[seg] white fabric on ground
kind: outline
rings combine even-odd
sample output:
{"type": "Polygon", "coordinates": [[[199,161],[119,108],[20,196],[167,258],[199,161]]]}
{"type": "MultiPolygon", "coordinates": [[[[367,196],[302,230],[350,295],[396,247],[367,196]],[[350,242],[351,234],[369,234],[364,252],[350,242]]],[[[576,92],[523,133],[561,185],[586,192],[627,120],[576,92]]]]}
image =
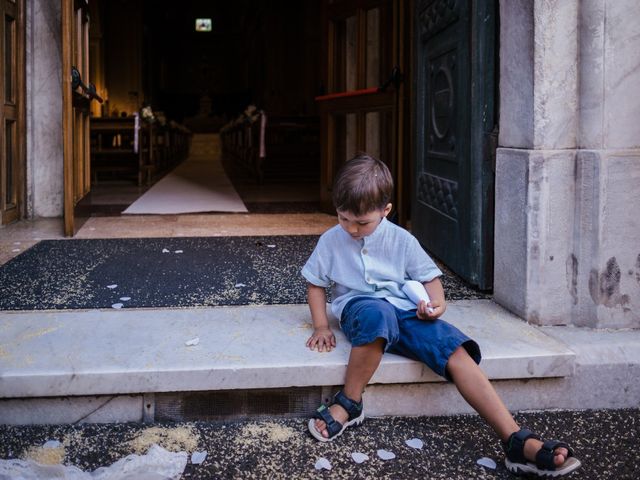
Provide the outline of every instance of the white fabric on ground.
{"type": "Polygon", "coordinates": [[[240,198],[226,174],[221,162],[221,151],[220,138],[218,134],[194,134],[189,158],[159,181],[122,213],[127,214],[172,214],[212,212],[247,212],[246,207],[240,198]]]}
{"type": "Polygon", "coordinates": [[[0,478],[6,478],[14,480],[48,480],[52,479],[75,480],[175,480],[180,478],[187,464],[188,456],[186,452],[171,453],[160,446],[153,444],[145,455],[139,455],[133,454],[119,460],[110,466],[99,468],[92,472],[86,472],[74,466],[56,465],[43,465],[30,460],[22,460],[14,459],[6,460],[0,459],[0,478]]]}

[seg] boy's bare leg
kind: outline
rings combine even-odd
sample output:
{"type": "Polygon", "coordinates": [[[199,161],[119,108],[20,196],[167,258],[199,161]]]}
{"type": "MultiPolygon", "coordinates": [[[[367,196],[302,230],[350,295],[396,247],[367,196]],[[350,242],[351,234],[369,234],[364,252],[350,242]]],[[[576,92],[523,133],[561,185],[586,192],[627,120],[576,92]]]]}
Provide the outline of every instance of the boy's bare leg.
{"type": "MultiPolygon", "coordinates": [[[[506,441],[512,433],[518,431],[519,427],[484,373],[462,346],[457,348],[451,356],[447,364],[447,369],[457,388],[465,399],[493,429],[502,441],[506,441]]],[[[533,461],[537,452],[542,447],[542,442],[530,438],[525,444],[524,454],[527,459],[533,461]]],[[[568,451],[564,448],[557,448],[554,461],[557,466],[562,465],[568,456],[568,451]]]]}
{"type": "MultiPolygon", "coordinates": [[[[385,339],[379,338],[373,342],[362,346],[352,347],[347,368],[345,383],[343,389],[343,393],[349,398],[357,402],[361,401],[363,391],[378,367],[382,358],[385,339]]],[[[340,405],[336,404],[330,407],[330,412],[334,419],[339,422],[344,424],[348,419],[348,414],[340,405]]],[[[325,422],[321,420],[317,420],[315,424],[316,428],[323,436],[328,437],[325,422]]]]}

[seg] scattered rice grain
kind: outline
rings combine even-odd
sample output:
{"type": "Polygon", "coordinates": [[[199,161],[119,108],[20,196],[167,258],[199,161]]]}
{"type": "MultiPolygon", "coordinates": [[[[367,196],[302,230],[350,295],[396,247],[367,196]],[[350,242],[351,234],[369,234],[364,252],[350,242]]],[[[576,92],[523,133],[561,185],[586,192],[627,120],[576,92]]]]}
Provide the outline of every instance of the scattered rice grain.
{"type": "Polygon", "coordinates": [[[184,451],[191,452],[197,448],[198,444],[198,435],[194,428],[185,426],[177,427],[162,427],[155,426],[146,429],[128,443],[136,454],[145,454],[152,444],[157,444],[169,451],[174,452],[184,451]]]}
{"type": "Polygon", "coordinates": [[[64,446],[61,445],[54,448],[44,448],[41,446],[32,446],[25,451],[21,457],[25,460],[32,460],[40,464],[47,465],[51,465],[62,464],[66,454],[64,446]]]}
{"type": "Polygon", "coordinates": [[[252,423],[245,426],[243,428],[235,440],[236,443],[253,445],[259,443],[263,443],[265,440],[271,442],[285,442],[290,440],[296,436],[299,433],[289,427],[284,426],[271,422],[265,422],[267,423],[258,424],[252,423]]]}

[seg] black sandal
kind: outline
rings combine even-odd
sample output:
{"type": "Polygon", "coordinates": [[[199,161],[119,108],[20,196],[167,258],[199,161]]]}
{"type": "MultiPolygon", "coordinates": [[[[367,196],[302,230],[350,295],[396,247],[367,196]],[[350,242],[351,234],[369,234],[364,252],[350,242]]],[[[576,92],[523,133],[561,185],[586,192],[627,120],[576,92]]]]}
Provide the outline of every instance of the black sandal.
{"type": "Polygon", "coordinates": [[[309,430],[313,437],[322,442],[330,442],[341,435],[345,429],[353,425],[359,425],[364,419],[363,405],[362,402],[356,402],[346,397],[341,390],[335,394],[333,401],[329,406],[321,405],[317,410],[312,419],[309,420],[308,426],[309,430]],[[329,407],[334,404],[338,404],[344,408],[349,416],[348,421],[343,424],[335,420],[329,411],[329,407]],[[320,419],[324,421],[326,425],[326,429],[329,437],[325,437],[315,428],[315,419],[320,419]]]}
{"type": "Polygon", "coordinates": [[[524,474],[533,475],[543,478],[553,478],[565,475],[575,470],[581,466],[581,462],[573,456],[573,451],[566,443],[553,440],[545,441],[536,455],[535,463],[528,461],[524,455],[524,446],[526,441],[531,438],[541,440],[539,436],[526,429],[522,429],[513,433],[503,445],[506,454],[505,465],[508,470],[516,475],[520,475],[524,474]],[[558,466],[554,465],[554,453],[556,449],[562,447],[567,449],[568,455],[564,463],[558,466]]]}

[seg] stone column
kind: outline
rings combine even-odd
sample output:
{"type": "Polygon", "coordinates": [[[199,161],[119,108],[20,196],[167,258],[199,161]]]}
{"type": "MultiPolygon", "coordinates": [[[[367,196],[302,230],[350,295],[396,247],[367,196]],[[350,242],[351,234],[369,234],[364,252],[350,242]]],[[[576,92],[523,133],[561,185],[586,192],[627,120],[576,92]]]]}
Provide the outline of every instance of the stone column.
{"type": "Polygon", "coordinates": [[[598,327],[640,326],[640,221],[640,167],[638,145],[640,141],[640,32],[632,20],[640,13],[640,5],[632,0],[510,0],[501,2],[500,64],[500,135],[496,169],[495,300],[530,322],[543,325],[570,324],[598,327]]]}
{"type": "Polygon", "coordinates": [[[595,327],[640,327],[640,26],[637,21],[640,15],[640,4],[635,0],[582,0],[580,7],[580,53],[579,74],[581,79],[580,90],[580,124],[576,171],[576,221],[574,233],[575,265],[573,276],[576,287],[574,291],[574,324],[595,327]]]}
{"type": "Polygon", "coordinates": [[[26,106],[27,136],[27,213],[29,217],[54,217],[62,215],[63,208],[62,89],[61,64],[62,60],[61,49],[62,36],[61,31],[61,1],[34,0],[26,2],[26,77],[27,99],[26,106]]]}

